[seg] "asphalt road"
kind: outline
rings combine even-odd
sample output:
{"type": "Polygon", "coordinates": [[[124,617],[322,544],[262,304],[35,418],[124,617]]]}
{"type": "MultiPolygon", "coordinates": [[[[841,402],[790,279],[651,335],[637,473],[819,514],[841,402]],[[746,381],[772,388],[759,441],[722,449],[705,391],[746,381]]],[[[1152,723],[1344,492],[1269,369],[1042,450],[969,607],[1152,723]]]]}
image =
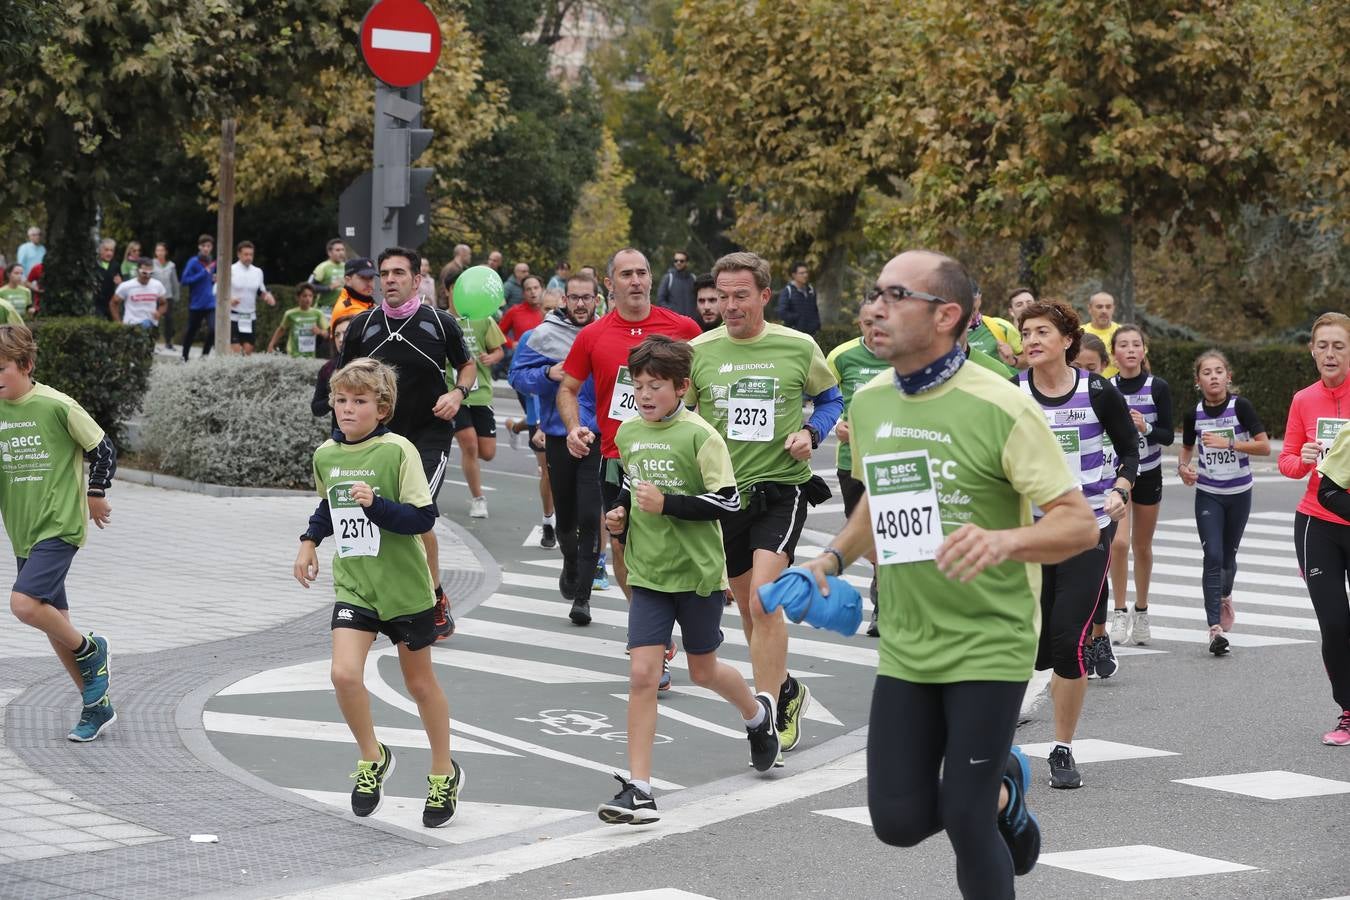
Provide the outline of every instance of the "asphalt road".
{"type": "MultiPolygon", "coordinates": [[[[745,739],[734,710],[691,689],[677,656],[676,691],[662,700],[655,763],[663,822],[648,829],[600,827],[593,808],[617,789],[609,773],[624,770],[624,604],[616,588],[595,599],[596,621],[585,629],[570,625],[556,587],[558,557],[537,547],[538,500],[531,455],[504,442],[487,472],[490,519],[467,519],[467,491],[451,482],[442,490],[441,508],[482,542],[504,570],[496,595],[464,617],[449,647],[435,651],[451,702],[456,756],[470,773],[461,817],[434,837],[476,855],[417,878],[361,884],[325,896],[424,896],[455,888],[459,898],[574,898],[651,891],[650,897],[956,897],[951,849],[941,834],[912,850],[882,846],[868,827],[862,758],[876,642],[861,635],[849,640],[794,626],[790,667],[809,683],[816,701],[802,744],[783,769],[765,777],[748,771],[745,739]],[[500,837],[531,829],[532,845],[513,848],[500,837]]],[[[1274,476],[1260,476],[1234,597],[1238,615],[1233,654],[1219,660],[1206,652],[1191,490],[1172,482],[1165,491],[1152,598],[1155,641],[1123,652],[1118,676],[1091,684],[1075,749],[1086,781],[1080,791],[1051,791],[1044,761],[1033,759],[1032,805],[1044,828],[1044,857],[1034,873],[1017,881],[1022,896],[1325,898],[1344,894],[1350,752],[1319,744],[1336,715],[1321,667],[1316,624],[1294,564],[1291,519],[1301,489],[1274,476]]],[[[265,692],[240,691],[212,699],[207,713],[225,715],[212,740],[231,760],[277,784],[344,807],[352,753],[320,662],[313,670],[274,674],[265,692]],[[259,717],[311,723],[274,734],[260,734],[259,717]],[[334,730],[337,740],[315,739],[315,731],[334,730]]],[[[374,663],[377,722],[398,739],[399,768],[389,787],[385,823],[415,831],[426,752],[392,657],[374,663]]],[[[1048,704],[1031,701],[1017,740],[1034,755],[1052,735],[1048,704]]],[[[834,501],[812,512],[802,544],[816,547],[843,524],[834,501]]],[[[748,661],[735,616],[726,617],[726,659],[748,661]]],[[[834,469],[828,445],[813,462],[821,473],[834,469]]],[[[866,564],[851,573],[865,584],[866,564]]]]}

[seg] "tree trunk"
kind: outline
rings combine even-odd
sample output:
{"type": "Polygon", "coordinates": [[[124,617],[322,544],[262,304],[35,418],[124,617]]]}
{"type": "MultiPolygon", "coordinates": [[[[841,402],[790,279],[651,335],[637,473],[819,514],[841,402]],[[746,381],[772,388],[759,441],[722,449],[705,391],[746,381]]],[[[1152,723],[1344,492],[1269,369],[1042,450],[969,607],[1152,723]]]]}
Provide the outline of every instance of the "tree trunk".
{"type": "MultiPolygon", "coordinates": [[[[43,265],[42,315],[67,316],[86,316],[92,314],[94,293],[98,283],[92,232],[96,218],[94,195],[90,189],[91,177],[86,172],[53,173],[55,181],[48,188],[44,201],[48,218],[45,237],[49,249],[43,265]]],[[[73,150],[74,138],[65,119],[55,115],[45,129],[45,142],[52,159],[77,160],[83,158],[73,150]]]]}
{"type": "Polygon", "coordinates": [[[856,233],[856,214],[861,192],[855,192],[844,197],[840,197],[826,215],[821,231],[828,248],[821,260],[820,267],[813,280],[817,290],[817,301],[822,324],[828,324],[851,317],[853,313],[853,300],[845,310],[844,290],[852,242],[850,237],[856,233]]]}
{"type": "Polygon", "coordinates": [[[216,328],[214,349],[219,354],[229,353],[230,344],[230,295],[231,265],[233,258],[233,228],[235,185],[234,173],[235,163],[235,118],[226,115],[221,122],[222,134],[220,171],[218,183],[217,265],[216,286],[217,299],[215,312],[216,328]]]}
{"type": "Polygon", "coordinates": [[[1115,217],[1103,223],[1103,245],[1104,255],[1103,290],[1115,297],[1115,322],[1132,323],[1136,321],[1135,297],[1135,282],[1133,268],[1133,230],[1131,221],[1125,217],[1115,217]]]}
{"type": "Polygon", "coordinates": [[[1021,240],[1019,247],[1019,257],[1018,284],[1030,288],[1033,295],[1039,298],[1040,294],[1040,283],[1037,265],[1044,252],[1044,241],[1039,235],[1033,235],[1021,240]]]}

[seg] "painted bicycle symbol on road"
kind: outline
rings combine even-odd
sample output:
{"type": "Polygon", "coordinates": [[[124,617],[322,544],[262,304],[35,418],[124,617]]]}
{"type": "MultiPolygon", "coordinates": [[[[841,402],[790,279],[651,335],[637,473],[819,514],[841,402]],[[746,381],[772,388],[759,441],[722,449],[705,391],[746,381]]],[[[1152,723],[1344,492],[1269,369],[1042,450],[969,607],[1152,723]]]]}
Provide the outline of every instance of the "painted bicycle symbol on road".
{"type": "MultiPolygon", "coordinates": [[[[606,741],[627,743],[627,731],[616,729],[605,714],[586,710],[550,709],[539,711],[537,718],[515,717],[519,721],[541,725],[541,733],[558,736],[595,737],[606,741]]],[[[655,744],[663,744],[672,742],[674,738],[658,733],[655,737],[655,744]]]]}

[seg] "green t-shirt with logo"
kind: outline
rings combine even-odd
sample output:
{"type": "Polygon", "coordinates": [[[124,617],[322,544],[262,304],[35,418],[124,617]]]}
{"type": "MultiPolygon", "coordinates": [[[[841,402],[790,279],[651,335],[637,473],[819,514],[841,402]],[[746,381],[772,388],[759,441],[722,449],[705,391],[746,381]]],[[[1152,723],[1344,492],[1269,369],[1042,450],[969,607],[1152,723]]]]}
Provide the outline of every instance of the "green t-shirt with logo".
{"type": "Polygon", "coordinates": [[[372,610],[382,621],[424,612],[434,604],[433,588],[421,535],[402,535],[376,527],[347,493],[355,482],[366,482],[377,495],[421,509],[433,502],[417,450],[404,437],[385,431],[353,445],[328,440],[314,452],[313,465],[316,487],[321,496],[327,500],[334,519],[334,541],[337,546],[331,569],[337,600],[372,610]],[[379,539],[375,555],[355,555],[369,548],[374,535],[379,539]]]}
{"type": "Polygon", "coordinates": [[[801,484],[812,478],[809,460],[796,460],[783,448],[788,435],[803,428],[803,397],[815,396],[838,384],[820,349],[811,336],[776,323],[767,323],[757,336],[744,340],[732,338],[724,325],[693,338],[692,389],[699,413],[726,439],[741,491],[761,482],[801,484]]]}
{"type": "Polygon", "coordinates": [[[317,305],[331,309],[336,302],[344,287],[345,271],[345,263],[326,260],[317,266],[311,275],[310,282],[320,288],[316,301],[317,305]]]}
{"type": "MultiPolygon", "coordinates": [[[[465,346],[475,363],[476,371],[474,386],[464,401],[464,405],[473,406],[490,406],[492,402],[492,383],[491,368],[483,364],[478,358],[480,354],[489,353],[504,345],[506,341],[505,337],[496,321],[490,318],[471,319],[464,317],[456,317],[464,339],[465,346]]],[[[454,385],[454,373],[447,373],[447,384],[454,385]]]]}
{"type": "MultiPolygon", "coordinates": [[[[846,414],[853,396],[857,389],[891,368],[890,364],[876,356],[859,337],[836,346],[827,357],[827,362],[838,383],[845,404],[844,409],[846,414]]],[[[851,443],[839,440],[837,448],[836,459],[837,468],[846,472],[852,470],[851,443]]]]}
{"type": "MultiPolygon", "coordinates": [[[[27,316],[32,303],[32,292],[30,288],[21,285],[0,287],[0,299],[4,300],[21,316],[27,316]]],[[[9,322],[5,324],[22,324],[9,322]]]]}
{"type": "MultiPolygon", "coordinates": [[[[930,391],[912,396],[903,395],[887,372],[855,392],[849,413],[855,477],[867,484],[873,539],[881,528],[897,533],[881,510],[887,456],[917,451],[927,454],[928,479],[935,496],[944,536],[967,522],[994,531],[1031,525],[1031,503],[1043,505],[1078,487],[1037,404],[1014,385],[975,365],[963,365],[949,381],[930,391]],[[883,491],[874,505],[873,490],[883,491]]],[[[1039,636],[1041,565],[1010,560],[988,568],[967,584],[948,579],[931,559],[878,566],[880,649],[878,674],[918,683],[947,683],[979,680],[1025,682],[1031,677],[1039,636]]]]}
{"type": "Polygon", "coordinates": [[[287,351],[290,356],[295,357],[313,358],[316,352],[317,336],[314,331],[315,326],[322,328],[325,321],[323,314],[319,309],[312,307],[307,310],[295,307],[286,311],[282,319],[281,326],[287,330],[287,351]]]}
{"type": "Polygon", "coordinates": [[[36,381],[30,391],[17,401],[0,400],[0,511],[16,557],[27,559],[36,542],[56,538],[79,548],[85,542],[88,514],[83,452],[96,448],[105,434],[84,409],[70,397],[36,381]]]}
{"type": "Polygon", "coordinates": [[[0,324],[15,325],[25,325],[23,318],[15,308],[6,300],[0,298],[0,320],[0,324]]]}
{"type": "MultiPolygon", "coordinates": [[[[615,440],[630,491],[635,490],[637,481],[651,481],[663,494],[700,495],[736,485],[728,448],[714,428],[683,406],[671,420],[651,423],[638,416],[625,421],[618,429],[615,440]]],[[[624,556],[630,584],[664,592],[692,591],[704,597],[727,586],[721,525],[716,520],[694,521],[643,512],[634,501],[629,513],[629,530],[624,556]]]]}

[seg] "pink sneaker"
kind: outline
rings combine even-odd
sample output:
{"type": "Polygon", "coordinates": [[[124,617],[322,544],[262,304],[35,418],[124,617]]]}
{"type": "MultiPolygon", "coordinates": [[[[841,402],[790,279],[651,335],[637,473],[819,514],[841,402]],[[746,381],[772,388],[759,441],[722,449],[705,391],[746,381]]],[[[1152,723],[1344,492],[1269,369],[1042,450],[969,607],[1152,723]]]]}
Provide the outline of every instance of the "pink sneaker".
{"type": "Polygon", "coordinates": [[[1222,597],[1219,614],[1219,624],[1223,632],[1227,633],[1231,631],[1235,620],[1235,614],[1231,596],[1222,597]]]}
{"type": "Polygon", "coordinates": [[[1338,725],[1331,731],[1322,736],[1323,744],[1331,746],[1350,746],[1350,710],[1344,710],[1339,718],[1338,725]]]}

